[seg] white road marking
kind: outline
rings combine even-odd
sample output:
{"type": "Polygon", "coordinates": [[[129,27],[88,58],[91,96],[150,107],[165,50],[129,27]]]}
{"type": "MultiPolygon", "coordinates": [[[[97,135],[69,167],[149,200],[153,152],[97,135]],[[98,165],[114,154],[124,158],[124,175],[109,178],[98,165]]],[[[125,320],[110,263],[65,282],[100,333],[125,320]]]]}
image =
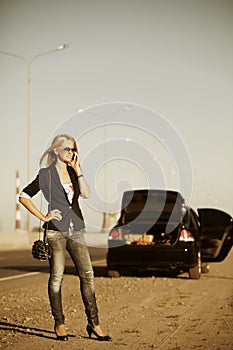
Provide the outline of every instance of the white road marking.
{"type": "Polygon", "coordinates": [[[27,277],[39,274],[42,272],[30,272],[32,273],[28,273],[17,275],[11,276],[0,278],[0,282],[3,281],[15,279],[20,278],[27,277]]]}
{"type": "MultiPolygon", "coordinates": [[[[17,275],[11,276],[0,278],[0,282],[4,281],[11,280],[19,278],[28,277],[42,273],[40,272],[30,272],[32,273],[28,273],[17,275]]],[[[105,267],[106,263],[106,259],[100,259],[102,260],[97,260],[93,261],[93,265],[96,266],[100,266],[104,265],[105,267]]]]}

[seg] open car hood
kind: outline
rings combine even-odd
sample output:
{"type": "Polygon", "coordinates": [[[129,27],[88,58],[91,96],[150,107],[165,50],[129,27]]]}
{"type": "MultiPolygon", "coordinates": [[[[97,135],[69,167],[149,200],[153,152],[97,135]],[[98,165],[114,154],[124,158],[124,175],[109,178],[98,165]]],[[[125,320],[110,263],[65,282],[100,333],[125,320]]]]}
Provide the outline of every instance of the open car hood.
{"type": "Polygon", "coordinates": [[[169,223],[174,223],[179,224],[185,211],[185,207],[184,200],[180,193],[174,191],[158,190],[148,190],[144,189],[142,190],[126,191],[123,196],[122,203],[122,208],[121,215],[124,219],[124,225],[132,222],[135,224],[141,224],[143,223],[154,224],[158,221],[163,221],[169,223]]]}

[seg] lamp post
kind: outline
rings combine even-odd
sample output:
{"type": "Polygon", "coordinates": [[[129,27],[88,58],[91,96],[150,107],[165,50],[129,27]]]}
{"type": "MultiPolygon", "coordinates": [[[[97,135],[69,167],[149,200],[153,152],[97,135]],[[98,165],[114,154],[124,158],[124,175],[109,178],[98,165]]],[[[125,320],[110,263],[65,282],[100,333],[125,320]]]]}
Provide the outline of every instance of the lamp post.
{"type": "MultiPolygon", "coordinates": [[[[16,58],[18,58],[24,62],[27,66],[27,177],[28,183],[30,180],[30,163],[31,153],[30,155],[31,147],[31,94],[31,66],[34,61],[39,58],[46,55],[51,54],[58,51],[61,51],[68,48],[70,46],[67,44],[64,44],[60,45],[54,49],[48,50],[34,56],[29,60],[28,60],[23,56],[9,52],[0,50],[0,54],[7,55],[16,58]]],[[[27,227],[28,233],[30,230],[30,215],[28,211],[27,222],[27,227]]]]}
{"type": "Polygon", "coordinates": [[[109,213],[107,212],[108,200],[108,182],[107,165],[108,165],[107,160],[108,160],[107,155],[108,157],[107,150],[107,128],[105,116],[103,117],[104,127],[104,158],[105,162],[104,173],[104,185],[105,183],[104,190],[104,197],[105,201],[104,206],[105,206],[103,216],[102,230],[105,231],[108,227],[108,217],[109,213]]]}

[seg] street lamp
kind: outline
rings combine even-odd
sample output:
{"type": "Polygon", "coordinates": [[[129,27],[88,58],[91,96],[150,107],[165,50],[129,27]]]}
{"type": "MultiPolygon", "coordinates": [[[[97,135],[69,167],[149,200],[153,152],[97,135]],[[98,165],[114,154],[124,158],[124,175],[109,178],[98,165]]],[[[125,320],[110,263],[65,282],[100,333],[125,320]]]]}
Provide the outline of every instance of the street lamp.
{"type": "MultiPolygon", "coordinates": [[[[40,57],[50,54],[51,54],[57,51],[61,51],[68,48],[70,46],[67,44],[64,44],[60,45],[54,49],[43,52],[34,56],[29,60],[28,60],[23,56],[9,52],[0,50],[0,54],[2,54],[21,59],[27,66],[27,177],[28,183],[30,180],[30,149],[31,143],[30,139],[31,135],[30,136],[31,124],[31,107],[30,103],[31,103],[30,99],[31,91],[31,65],[34,61],[40,57]]],[[[28,212],[27,223],[27,227],[28,233],[30,230],[30,215],[28,212]]]]}

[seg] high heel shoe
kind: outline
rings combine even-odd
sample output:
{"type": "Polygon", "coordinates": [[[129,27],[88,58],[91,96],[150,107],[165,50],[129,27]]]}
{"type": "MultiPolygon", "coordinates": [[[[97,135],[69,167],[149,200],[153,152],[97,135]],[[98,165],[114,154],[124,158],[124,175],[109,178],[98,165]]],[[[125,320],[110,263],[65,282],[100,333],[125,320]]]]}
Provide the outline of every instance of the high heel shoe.
{"type": "Polygon", "coordinates": [[[109,335],[105,335],[103,336],[98,334],[94,329],[94,328],[89,325],[87,325],[86,329],[90,339],[92,335],[92,334],[96,336],[96,338],[100,341],[111,341],[112,339],[109,335]]]}
{"type": "Polygon", "coordinates": [[[57,340],[63,341],[67,341],[68,339],[68,335],[67,334],[65,335],[58,335],[57,330],[57,328],[60,326],[54,326],[54,330],[57,338],[57,340]]]}

